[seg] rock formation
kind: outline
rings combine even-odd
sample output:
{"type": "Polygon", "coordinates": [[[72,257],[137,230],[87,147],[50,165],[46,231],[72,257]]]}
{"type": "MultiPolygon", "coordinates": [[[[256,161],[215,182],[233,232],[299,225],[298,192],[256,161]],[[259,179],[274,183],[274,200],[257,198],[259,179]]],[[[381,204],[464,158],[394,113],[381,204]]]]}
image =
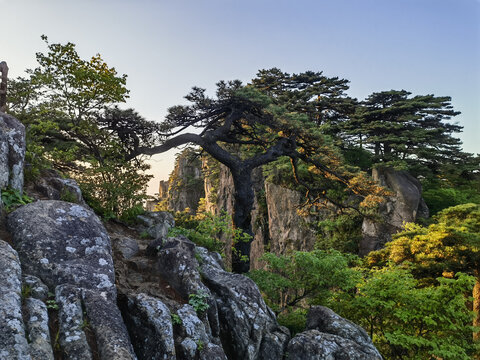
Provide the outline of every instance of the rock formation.
{"type": "Polygon", "coordinates": [[[330,309],[322,306],[315,306],[310,309],[307,318],[306,331],[302,332],[292,339],[288,345],[288,354],[287,359],[292,360],[322,360],[333,359],[364,360],[381,360],[382,357],[363,328],[341,317],[330,309]]]}
{"type": "Polygon", "coordinates": [[[23,172],[25,152],[25,126],[12,116],[0,112],[0,189],[10,187],[19,191],[23,191],[23,185],[24,181],[23,176],[23,172]]]}
{"type": "Polygon", "coordinates": [[[422,197],[422,190],[420,182],[410,174],[404,171],[399,171],[389,168],[375,168],[372,173],[374,180],[381,185],[390,189],[393,194],[385,203],[381,205],[379,210],[380,218],[377,219],[365,218],[362,226],[363,238],[360,243],[359,249],[360,255],[365,255],[374,250],[377,250],[383,247],[385,243],[391,240],[391,235],[403,229],[405,223],[414,222],[419,218],[425,218],[429,216],[428,208],[422,197]]]}
{"type": "MultiPolygon", "coordinates": [[[[315,315],[317,320],[309,322],[313,328],[290,340],[289,331],[278,324],[275,315],[266,305],[255,283],[247,277],[225,271],[220,255],[199,247],[183,237],[166,238],[167,230],[174,225],[173,218],[169,213],[147,213],[138,219],[144,223],[136,230],[114,222],[107,223],[107,228],[89,208],[85,207],[75,184],[51,175],[28,187],[39,200],[15,209],[7,218],[8,232],[0,225],[7,238],[0,241],[0,360],[69,359],[121,360],[125,359],[248,360],[307,359],[313,353],[319,359],[344,359],[346,354],[353,354],[352,359],[365,359],[356,355],[361,353],[377,355],[359,328],[324,309],[325,316],[315,315]],[[65,188],[73,192],[72,202],[41,199],[61,197],[65,188]],[[331,338],[335,341],[335,351],[323,344],[331,338]],[[139,230],[149,233],[149,238],[139,236],[139,230]]],[[[0,158],[0,167],[9,171],[8,179],[2,186],[11,186],[21,191],[23,175],[11,167],[24,161],[9,162],[8,157],[0,158]]],[[[4,136],[0,141],[1,149],[16,149],[17,140],[23,153],[22,136],[4,136]]]]}

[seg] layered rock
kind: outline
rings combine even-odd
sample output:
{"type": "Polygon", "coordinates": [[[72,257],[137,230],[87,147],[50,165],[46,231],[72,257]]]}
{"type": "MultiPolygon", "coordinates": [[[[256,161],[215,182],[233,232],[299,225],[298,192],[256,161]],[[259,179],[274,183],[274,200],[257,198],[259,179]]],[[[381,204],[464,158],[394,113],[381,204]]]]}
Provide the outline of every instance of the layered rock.
{"type": "Polygon", "coordinates": [[[390,189],[393,195],[387,198],[387,201],[380,206],[378,219],[365,218],[362,225],[362,229],[363,237],[359,246],[359,251],[360,255],[365,255],[374,250],[377,250],[383,247],[385,243],[391,240],[391,235],[403,230],[405,223],[417,221],[421,217],[426,218],[429,214],[428,208],[422,197],[422,188],[420,182],[410,174],[404,171],[399,171],[389,168],[377,168],[372,170],[372,176],[377,183],[390,189]]]}

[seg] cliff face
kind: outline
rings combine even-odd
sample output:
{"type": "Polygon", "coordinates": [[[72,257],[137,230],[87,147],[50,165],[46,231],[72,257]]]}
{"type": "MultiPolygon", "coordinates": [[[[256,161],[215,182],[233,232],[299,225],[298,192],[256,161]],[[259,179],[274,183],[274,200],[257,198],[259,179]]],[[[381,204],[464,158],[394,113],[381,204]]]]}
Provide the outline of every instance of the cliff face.
{"type": "MultiPolygon", "coordinates": [[[[297,212],[297,208],[301,204],[302,196],[299,192],[282,187],[265,181],[265,177],[262,168],[258,168],[253,171],[254,203],[252,214],[252,228],[254,232],[254,237],[251,247],[250,261],[252,269],[257,269],[263,266],[259,259],[267,250],[278,254],[284,254],[290,250],[308,251],[313,249],[316,238],[315,233],[309,228],[308,222],[314,220],[300,216],[297,212]]],[[[234,190],[232,177],[228,168],[221,164],[205,159],[203,164],[205,176],[205,186],[206,210],[218,215],[223,210],[230,214],[233,213],[234,190]]]]}
{"type": "Polygon", "coordinates": [[[168,181],[161,181],[159,185],[159,199],[162,209],[174,212],[183,211],[188,208],[191,214],[196,213],[200,199],[204,197],[204,181],[202,171],[202,163],[197,153],[193,150],[187,148],[177,156],[174,169],[171,174],[168,181]]]}
{"type": "Polygon", "coordinates": [[[410,222],[414,222],[421,218],[427,218],[429,215],[429,210],[422,197],[422,188],[419,181],[405,171],[397,171],[390,168],[384,169],[373,169],[372,176],[376,182],[392,191],[393,196],[387,198],[386,202],[381,205],[379,211],[379,219],[373,219],[365,218],[362,225],[362,229],[363,237],[360,243],[359,249],[360,255],[365,255],[374,250],[377,250],[383,247],[385,243],[391,240],[391,235],[400,231],[404,228],[404,224],[410,222]]]}

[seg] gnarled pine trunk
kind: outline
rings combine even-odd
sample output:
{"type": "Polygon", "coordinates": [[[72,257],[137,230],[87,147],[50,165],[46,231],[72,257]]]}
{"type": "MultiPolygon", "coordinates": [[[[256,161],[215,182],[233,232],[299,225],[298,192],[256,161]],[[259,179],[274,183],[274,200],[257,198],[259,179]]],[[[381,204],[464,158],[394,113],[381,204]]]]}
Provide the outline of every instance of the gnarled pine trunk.
{"type": "Polygon", "coordinates": [[[234,244],[234,248],[232,256],[232,271],[238,273],[245,273],[249,271],[250,265],[250,255],[251,243],[253,238],[253,234],[251,222],[251,213],[254,202],[254,193],[252,181],[252,169],[245,167],[241,167],[237,169],[231,169],[234,185],[234,203],[233,222],[234,228],[240,229],[252,237],[247,241],[240,241],[234,244]]]}

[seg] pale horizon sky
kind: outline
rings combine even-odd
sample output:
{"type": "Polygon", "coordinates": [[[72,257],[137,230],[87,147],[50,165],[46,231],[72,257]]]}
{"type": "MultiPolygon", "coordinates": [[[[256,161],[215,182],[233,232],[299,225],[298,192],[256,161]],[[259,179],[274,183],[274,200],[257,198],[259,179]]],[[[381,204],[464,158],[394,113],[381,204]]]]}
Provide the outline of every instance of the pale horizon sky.
{"type": "MultiPolygon", "coordinates": [[[[268,0],[179,0],[175,1],[129,0],[0,0],[2,7],[2,35],[0,39],[0,60],[8,63],[11,78],[23,75],[25,69],[36,67],[35,52],[47,50],[40,36],[45,33],[52,43],[74,42],[82,59],[98,53],[120,73],[128,75],[127,84],[131,97],[123,107],[132,107],[147,119],[161,121],[169,107],[180,103],[193,85],[213,90],[219,80],[239,79],[246,82],[253,78],[258,70],[277,67],[286,72],[323,71],[326,76],[336,76],[350,80],[349,95],[361,100],[373,92],[406,89],[415,95],[426,94],[451,97],[455,109],[463,113],[454,119],[465,128],[461,136],[465,152],[480,153],[480,1],[476,0],[268,0]]],[[[154,157],[152,161],[155,177],[149,192],[157,192],[158,180],[167,178],[172,168],[174,150],[154,157]]]]}

